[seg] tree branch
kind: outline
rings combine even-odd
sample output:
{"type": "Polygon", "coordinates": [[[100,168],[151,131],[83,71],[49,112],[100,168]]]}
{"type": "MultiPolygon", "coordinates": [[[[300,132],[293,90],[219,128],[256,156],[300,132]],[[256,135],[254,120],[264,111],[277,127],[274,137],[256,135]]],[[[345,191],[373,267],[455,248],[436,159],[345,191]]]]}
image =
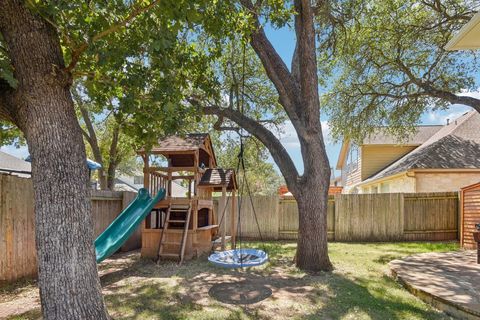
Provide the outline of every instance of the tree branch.
{"type": "Polygon", "coordinates": [[[77,104],[80,110],[85,123],[87,129],[87,133],[82,129],[83,134],[87,139],[92,149],[92,151],[96,161],[100,163],[103,167],[103,159],[100,148],[98,144],[98,139],[92,122],[88,111],[83,104],[77,100],[77,104]]]}
{"type": "Polygon", "coordinates": [[[214,115],[220,118],[227,118],[237,124],[261,141],[269,151],[289,185],[293,186],[297,188],[299,180],[299,175],[294,163],[286,150],[278,139],[273,133],[256,121],[244,115],[240,112],[231,108],[223,108],[213,105],[205,106],[195,98],[190,98],[188,101],[202,110],[205,115],[214,115]]]}
{"type": "Polygon", "coordinates": [[[287,67],[285,63],[276,51],[266,35],[263,28],[260,23],[256,8],[250,0],[241,0],[242,4],[253,16],[256,29],[251,33],[250,40],[250,44],[260,59],[269,78],[274,85],[279,95],[286,112],[294,124],[297,120],[298,116],[294,107],[299,104],[298,101],[299,91],[294,79],[287,67]]]}
{"type": "Polygon", "coordinates": [[[397,57],[396,62],[399,68],[409,77],[412,82],[422,89],[427,93],[433,97],[443,99],[453,104],[461,104],[469,106],[473,108],[480,113],[480,99],[475,98],[466,96],[461,96],[445,90],[439,89],[433,86],[431,82],[425,81],[415,76],[411,70],[397,57]]]}
{"type": "Polygon", "coordinates": [[[64,69],[69,72],[70,72],[74,69],[80,58],[83,53],[87,50],[90,45],[99,40],[117,31],[121,28],[127,26],[127,24],[133,20],[138,16],[147,11],[153,7],[161,1],[159,0],[154,0],[149,5],[134,10],[123,20],[111,26],[92,37],[88,42],[85,42],[76,48],[72,52],[72,58],[70,64],[64,69]]]}

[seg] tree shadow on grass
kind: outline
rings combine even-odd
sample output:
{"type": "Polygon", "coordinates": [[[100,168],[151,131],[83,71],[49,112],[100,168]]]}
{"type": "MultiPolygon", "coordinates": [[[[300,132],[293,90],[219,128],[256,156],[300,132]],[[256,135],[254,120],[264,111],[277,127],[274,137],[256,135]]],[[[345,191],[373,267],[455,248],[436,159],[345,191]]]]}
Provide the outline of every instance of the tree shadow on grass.
{"type": "Polygon", "coordinates": [[[41,309],[39,308],[36,309],[27,311],[27,312],[13,316],[7,318],[7,320],[38,320],[42,319],[41,309]]]}
{"type": "MultiPolygon", "coordinates": [[[[432,309],[412,296],[390,277],[379,275],[379,270],[370,271],[375,265],[367,268],[359,274],[351,273],[347,275],[337,272],[312,275],[301,272],[294,267],[291,259],[293,250],[281,244],[274,243],[267,249],[271,258],[267,265],[249,270],[241,271],[214,267],[202,258],[187,262],[181,267],[172,262],[164,262],[158,265],[147,259],[138,259],[121,269],[102,276],[102,285],[113,289],[105,296],[113,317],[132,319],[154,318],[159,319],[197,318],[210,319],[268,319],[274,316],[278,318],[327,319],[349,318],[360,319],[448,319],[445,315],[432,309]],[[248,304],[238,304],[227,292],[219,299],[208,292],[219,288],[223,289],[239,285],[243,280],[258,284],[259,288],[270,290],[272,294],[258,295],[263,298],[248,304]],[[175,280],[167,285],[157,280],[173,277],[175,280]],[[137,283],[118,282],[129,277],[134,277],[137,283]],[[294,310],[287,303],[301,305],[304,310],[294,310]]],[[[383,254],[377,256],[371,260],[381,265],[396,258],[415,253],[418,244],[406,244],[400,248],[385,249],[383,254]]]]}
{"type": "MultiPolygon", "coordinates": [[[[394,292],[395,288],[388,289],[387,282],[394,282],[387,276],[378,279],[379,286],[372,285],[372,281],[363,278],[352,280],[337,274],[333,274],[328,281],[331,296],[328,302],[312,313],[301,318],[304,319],[338,319],[342,318],[357,319],[376,319],[380,320],[389,319],[451,319],[444,314],[429,308],[419,302],[413,297],[402,297],[394,292]]],[[[315,298],[311,303],[315,303],[315,298]]],[[[396,284],[390,283],[391,286],[396,284]]]]}

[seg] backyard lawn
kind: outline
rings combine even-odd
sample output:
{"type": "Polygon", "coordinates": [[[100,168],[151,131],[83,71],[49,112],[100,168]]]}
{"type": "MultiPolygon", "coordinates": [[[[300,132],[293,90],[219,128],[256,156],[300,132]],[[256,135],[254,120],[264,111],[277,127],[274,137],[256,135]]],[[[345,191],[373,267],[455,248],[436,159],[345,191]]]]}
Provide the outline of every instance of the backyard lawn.
{"type": "MultiPolygon", "coordinates": [[[[103,290],[110,315],[117,319],[449,319],[410,294],[389,277],[387,263],[394,259],[417,253],[435,251],[449,251],[457,249],[457,243],[378,243],[361,244],[331,243],[329,249],[336,270],[331,273],[307,274],[296,269],[291,263],[295,249],[295,243],[271,242],[266,245],[270,258],[270,263],[253,269],[240,271],[217,268],[209,264],[205,258],[187,262],[180,267],[173,263],[165,263],[159,266],[149,260],[139,259],[139,253],[128,253],[107,260],[99,266],[103,290]]],[[[37,290],[33,282],[8,286],[0,290],[0,308],[14,305],[16,301],[34,308],[9,319],[38,319],[40,315],[37,290]]]]}

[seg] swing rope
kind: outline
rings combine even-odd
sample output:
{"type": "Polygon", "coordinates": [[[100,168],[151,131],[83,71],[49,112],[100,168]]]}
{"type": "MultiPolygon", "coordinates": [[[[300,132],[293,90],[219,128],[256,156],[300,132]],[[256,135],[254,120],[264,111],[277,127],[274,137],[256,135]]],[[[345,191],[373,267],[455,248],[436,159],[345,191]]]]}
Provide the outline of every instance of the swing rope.
{"type": "MultiPolygon", "coordinates": [[[[238,160],[235,173],[240,178],[240,171],[242,171],[242,181],[239,189],[238,202],[238,207],[237,228],[236,232],[238,241],[233,244],[233,260],[237,259],[237,265],[229,263],[220,263],[214,256],[209,260],[223,266],[232,267],[236,267],[240,266],[242,269],[245,265],[244,260],[247,259],[246,266],[255,266],[265,263],[268,259],[268,255],[266,250],[264,241],[253,200],[250,186],[247,177],[244,153],[243,128],[240,127],[237,132],[239,136],[240,144],[240,150],[238,156],[238,160]],[[248,195],[250,204],[251,205],[262,246],[263,251],[254,249],[243,248],[241,219],[245,188],[248,195]],[[248,261],[252,256],[256,258],[252,261],[248,261]],[[248,250],[254,251],[252,253],[248,252],[248,250]]],[[[244,113],[245,103],[245,82],[246,50],[245,42],[243,43],[242,74],[241,84],[242,86],[241,93],[239,93],[238,86],[236,91],[237,108],[239,112],[244,113]]],[[[228,205],[225,206],[220,222],[220,226],[225,216],[225,212],[228,205]]]]}

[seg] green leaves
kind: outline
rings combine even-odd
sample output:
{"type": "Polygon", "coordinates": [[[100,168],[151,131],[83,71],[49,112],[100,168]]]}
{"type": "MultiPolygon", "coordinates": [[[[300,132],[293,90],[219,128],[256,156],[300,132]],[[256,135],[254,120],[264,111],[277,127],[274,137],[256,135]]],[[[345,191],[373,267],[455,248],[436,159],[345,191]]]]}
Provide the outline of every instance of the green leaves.
{"type": "Polygon", "coordinates": [[[434,1],[401,0],[371,1],[352,1],[334,3],[333,11],[320,17],[319,23],[331,31],[321,33],[320,54],[320,64],[321,82],[330,83],[327,93],[323,95],[323,104],[329,112],[333,135],[338,139],[344,136],[360,141],[379,126],[386,126],[400,136],[406,134],[417,122],[424,111],[433,108],[444,108],[449,105],[448,101],[435,98],[422,84],[455,94],[464,89],[470,90],[478,87],[475,78],[480,66],[477,60],[478,53],[466,52],[445,52],[443,48],[455,31],[465,24],[473,13],[473,2],[458,0],[448,0],[440,5],[434,1]]]}

